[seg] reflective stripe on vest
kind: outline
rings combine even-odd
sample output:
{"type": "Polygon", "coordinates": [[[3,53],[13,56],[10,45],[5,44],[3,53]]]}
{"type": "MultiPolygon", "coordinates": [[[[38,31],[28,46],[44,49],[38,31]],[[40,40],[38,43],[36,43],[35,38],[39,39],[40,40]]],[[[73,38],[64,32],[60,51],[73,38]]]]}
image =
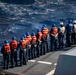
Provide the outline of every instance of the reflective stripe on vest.
{"type": "Polygon", "coordinates": [[[8,44],[4,44],[3,48],[4,46],[4,53],[6,53],[10,52],[10,45],[8,44]]]}
{"type": "Polygon", "coordinates": [[[16,49],[18,45],[17,41],[13,40],[12,40],[10,44],[11,46],[11,48],[16,49]]]}

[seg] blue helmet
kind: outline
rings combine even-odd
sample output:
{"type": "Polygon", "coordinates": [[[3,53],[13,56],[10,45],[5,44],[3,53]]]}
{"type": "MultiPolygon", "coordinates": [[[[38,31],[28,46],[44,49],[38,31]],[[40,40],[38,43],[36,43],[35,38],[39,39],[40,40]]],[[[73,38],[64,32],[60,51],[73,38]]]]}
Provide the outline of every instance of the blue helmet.
{"type": "Polygon", "coordinates": [[[5,39],[4,44],[8,44],[8,41],[6,40],[5,39]]]}
{"type": "Polygon", "coordinates": [[[43,25],[42,30],[46,28],[44,27],[43,25]]]}
{"type": "Polygon", "coordinates": [[[52,27],[55,27],[57,25],[53,24],[52,27]]]}
{"type": "Polygon", "coordinates": [[[35,33],[33,32],[32,31],[31,36],[35,36],[35,33]]]}
{"type": "Polygon", "coordinates": [[[26,36],[30,35],[30,33],[28,32],[26,32],[26,36]]]}
{"type": "Polygon", "coordinates": [[[45,23],[42,27],[46,27],[45,23]]]}
{"type": "Polygon", "coordinates": [[[42,27],[42,31],[45,27],[46,29],[46,27],[45,23],[42,27]]]}
{"type": "Polygon", "coordinates": [[[40,32],[40,29],[37,29],[37,32],[40,32]]]}
{"type": "Polygon", "coordinates": [[[70,18],[68,21],[68,23],[72,23],[73,22],[70,18]]]}
{"type": "Polygon", "coordinates": [[[26,38],[26,35],[25,34],[21,36],[25,37],[23,38],[26,38]]]}
{"type": "Polygon", "coordinates": [[[23,40],[24,38],[22,35],[20,39],[23,40]]]}
{"type": "Polygon", "coordinates": [[[17,38],[14,36],[13,35],[12,40],[15,40],[17,38]]]}

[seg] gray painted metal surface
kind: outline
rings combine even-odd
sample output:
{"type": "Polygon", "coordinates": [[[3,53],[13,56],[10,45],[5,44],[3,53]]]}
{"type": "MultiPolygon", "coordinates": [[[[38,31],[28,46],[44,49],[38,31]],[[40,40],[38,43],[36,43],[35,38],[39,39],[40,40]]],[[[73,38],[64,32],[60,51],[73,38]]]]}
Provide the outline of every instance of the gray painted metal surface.
{"type": "Polygon", "coordinates": [[[71,51],[65,52],[67,53],[62,53],[59,57],[58,61],[54,75],[76,75],[76,47],[73,48],[69,50],[71,51]]]}
{"type": "MultiPolygon", "coordinates": [[[[28,61],[27,65],[23,65],[22,67],[18,66],[19,67],[10,68],[7,70],[5,70],[1,68],[1,72],[12,75],[16,75],[14,74],[19,75],[45,75],[49,72],[55,68],[55,65],[54,65],[57,61],[59,54],[60,54],[64,51],[57,51],[55,52],[46,53],[48,54],[41,56],[40,57],[35,59],[34,58],[35,62],[30,62],[28,61]],[[39,61],[53,63],[51,64],[38,63],[39,61]]],[[[1,66],[2,68],[2,65],[1,66]]]]}
{"type": "MultiPolygon", "coordinates": [[[[2,55],[0,55],[0,72],[5,74],[12,75],[48,75],[46,74],[50,72],[57,66],[55,65],[54,64],[57,63],[58,58],[61,53],[66,52],[67,52],[67,50],[71,49],[69,48],[65,48],[57,51],[46,53],[45,55],[38,57],[40,58],[33,59],[36,61],[34,62],[30,62],[28,61],[27,65],[23,65],[22,67],[20,66],[12,68],[10,68],[7,70],[2,69],[3,65],[2,60],[2,55]],[[37,63],[40,61],[45,62],[43,63],[37,63]],[[48,62],[51,63],[53,64],[51,64],[47,64],[48,62]],[[47,62],[46,64],[44,63],[47,62]]],[[[10,65],[11,67],[11,64],[10,65]]],[[[52,75],[52,74],[51,73],[51,75],[52,75]]]]}

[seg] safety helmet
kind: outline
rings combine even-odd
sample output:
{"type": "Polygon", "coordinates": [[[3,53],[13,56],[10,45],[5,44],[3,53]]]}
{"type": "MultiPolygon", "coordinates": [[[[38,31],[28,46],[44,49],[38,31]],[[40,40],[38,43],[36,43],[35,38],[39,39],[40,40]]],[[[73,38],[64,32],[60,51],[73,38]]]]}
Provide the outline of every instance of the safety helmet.
{"type": "Polygon", "coordinates": [[[63,25],[65,23],[61,22],[60,21],[60,25],[63,25]]]}
{"type": "Polygon", "coordinates": [[[37,32],[40,32],[40,29],[37,29],[37,32]]]}
{"type": "Polygon", "coordinates": [[[26,32],[26,36],[30,35],[30,33],[28,32],[26,32]]]}
{"type": "Polygon", "coordinates": [[[15,40],[17,38],[14,36],[13,35],[12,40],[15,40]]]}
{"type": "Polygon", "coordinates": [[[76,20],[74,20],[73,23],[76,24],[76,20]]]}
{"type": "Polygon", "coordinates": [[[25,38],[26,38],[26,35],[25,34],[21,35],[25,38]]]}
{"type": "Polygon", "coordinates": [[[24,38],[22,35],[20,39],[23,40],[24,38]]]}
{"type": "Polygon", "coordinates": [[[4,44],[8,44],[8,41],[6,40],[5,39],[4,44]]]}
{"type": "Polygon", "coordinates": [[[42,27],[46,27],[45,23],[42,27]]]}
{"type": "Polygon", "coordinates": [[[42,25],[42,30],[45,29],[44,25],[43,27],[42,25]]]}
{"type": "Polygon", "coordinates": [[[46,29],[46,27],[45,23],[42,27],[42,31],[45,27],[46,29]]]}
{"type": "Polygon", "coordinates": [[[69,18],[68,23],[72,23],[72,20],[70,19],[69,18]]]}
{"type": "Polygon", "coordinates": [[[35,33],[33,32],[32,31],[31,36],[35,36],[35,33]]]}
{"type": "Polygon", "coordinates": [[[52,27],[55,27],[57,25],[53,24],[52,23],[52,27]]]}

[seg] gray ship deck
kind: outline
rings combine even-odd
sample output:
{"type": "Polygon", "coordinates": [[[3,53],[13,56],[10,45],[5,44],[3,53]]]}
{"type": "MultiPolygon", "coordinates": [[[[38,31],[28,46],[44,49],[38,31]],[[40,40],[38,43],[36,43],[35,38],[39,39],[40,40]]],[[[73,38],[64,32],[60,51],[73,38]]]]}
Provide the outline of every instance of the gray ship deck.
{"type": "MultiPolygon", "coordinates": [[[[48,53],[46,53],[46,55],[41,56],[38,58],[31,60],[28,61],[27,65],[23,65],[22,67],[18,66],[20,67],[9,68],[8,70],[3,70],[2,67],[2,62],[1,64],[2,60],[0,62],[0,73],[3,75],[7,74],[10,75],[16,75],[14,74],[19,75],[53,75],[54,72],[56,67],[58,58],[60,54],[66,51],[71,49],[73,47],[70,48],[65,48],[62,50],[63,49],[60,50],[48,53]]],[[[0,57],[1,59],[3,58],[1,57],[0,57]]]]}

